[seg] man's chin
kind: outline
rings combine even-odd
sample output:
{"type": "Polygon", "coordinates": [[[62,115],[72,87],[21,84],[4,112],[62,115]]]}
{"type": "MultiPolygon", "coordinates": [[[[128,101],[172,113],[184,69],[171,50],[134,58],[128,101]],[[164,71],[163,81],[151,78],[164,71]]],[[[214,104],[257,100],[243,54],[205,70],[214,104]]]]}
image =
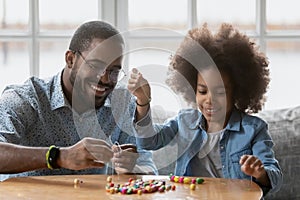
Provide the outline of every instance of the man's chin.
{"type": "Polygon", "coordinates": [[[95,100],[95,108],[99,108],[104,105],[104,103],[108,95],[104,95],[106,96],[101,96],[100,98],[99,96],[97,97],[96,95],[95,100]]]}

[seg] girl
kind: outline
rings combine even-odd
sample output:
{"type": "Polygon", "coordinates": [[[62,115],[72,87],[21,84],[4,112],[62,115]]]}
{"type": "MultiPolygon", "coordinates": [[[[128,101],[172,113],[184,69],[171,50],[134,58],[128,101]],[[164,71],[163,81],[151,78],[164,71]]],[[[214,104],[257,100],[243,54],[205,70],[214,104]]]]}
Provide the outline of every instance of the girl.
{"type": "Polygon", "coordinates": [[[269,191],[278,191],[282,183],[282,175],[281,170],[272,150],[273,142],[268,132],[267,124],[260,118],[250,115],[261,110],[265,100],[264,95],[270,80],[267,60],[265,56],[257,51],[254,43],[245,35],[234,29],[231,25],[223,24],[218,32],[214,35],[210,32],[206,24],[201,28],[190,30],[171,61],[167,82],[174,91],[182,95],[189,104],[196,105],[198,109],[189,109],[181,110],[175,118],[169,120],[163,125],[151,124],[150,104],[151,94],[149,84],[138,71],[134,69],[128,82],[128,89],[137,97],[136,120],[136,126],[138,137],[138,143],[143,149],[156,150],[175,140],[178,147],[178,158],[176,162],[175,175],[186,176],[216,177],[246,179],[252,179],[262,188],[264,195],[269,191]]]}

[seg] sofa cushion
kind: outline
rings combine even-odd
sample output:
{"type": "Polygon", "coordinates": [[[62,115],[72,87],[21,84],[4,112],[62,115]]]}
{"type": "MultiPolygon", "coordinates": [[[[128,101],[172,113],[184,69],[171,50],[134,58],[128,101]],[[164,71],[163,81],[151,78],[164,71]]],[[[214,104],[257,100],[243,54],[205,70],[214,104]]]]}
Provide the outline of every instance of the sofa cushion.
{"type": "Polygon", "coordinates": [[[275,156],[279,162],[283,173],[283,184],[279,192],[272,194],[267,195],[266,199],[278,200],[287,199],[291,200],[294,199],[300,199],[300,191],[299,189],[300,181],[300,122],[300,106],[291,108],[275,110],[263,111],[257,115],[269,123],[269,131],[272,138],[275,144],[274,148],[275,156]]]}

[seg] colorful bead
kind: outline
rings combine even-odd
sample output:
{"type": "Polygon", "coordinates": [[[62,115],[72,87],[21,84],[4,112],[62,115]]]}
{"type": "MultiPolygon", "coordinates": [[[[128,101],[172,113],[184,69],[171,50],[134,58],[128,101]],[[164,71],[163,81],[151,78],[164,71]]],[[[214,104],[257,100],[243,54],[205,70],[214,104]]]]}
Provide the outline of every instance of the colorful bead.
{"type": "Polygon", "coordinates": [[[171,181],[174,181],[175,176],[173,174],[170,178],[171,181]]]}
{"type": "Polygon", "coordinates": [[[167,185],[166,187],[166,191],[169,191],[171,189],[171,185],[167,185]]]}
{"type": "Polygon", "coordinates": [[[179,178],[178,182],[181,183],[185,182],[184,181],[184,177],[179,177],[179,178]]]}
{"type": "Polygon", "coordinates": [[[113,194],[115,193],[115,189],[114,188],[110,188],[110,193],[113,194]]]}
{"type": "Polygon", "coordinates": [[[187,177],[186,176],[183,180],[183,183],[188,184],[191,182],[191,179],[187,177]]]}
{"type": "Polygon", "coordinates": [[[178,183],[179,181],[179,177],[177,176],[174,177],[174,182],[178,183]]]}
{"type": "Polygon", "coordinates": [[[204,181],[204,179],[200,178],[196,178],[196,182],[199,184],[202,184],[204,181]]]}
{"type": "Polygon", "coordinates": [[[112,177],[108,176],[107,178],[107,182],[112,182],[112,177]]]}
{"type": "Polygon", "coordinates": [[[79,179],[74,179],[74,184],[79,184],[79,179]]]}
{"type": "Polygon", "coordinates": [[[175,184],[174,186],[173,184],[171,187],[171,190],[175,190],[176,188],[175,184]]]}
{"type": "Polygon", "coordinates": [[[74,179],[74,188],[76,188],[80,187],[80,184],[84,182],[78,179],[74,179]]]}
{"type": "Polygon", "coordinates": [[[142,190],[138,190],[137,193],[139,195],[143,194],[142,193],[142,190]]]}
{"type": "Polygon", "coordinates": [[[190,188],[191,190],[195,190],[196,186],[195,184],[190,184],[190,188]]]}
{"type": "Polygon", "coordinates": [[[166,188],[165,185],[161,185],[163,186],[160,186],[158,190],[160,191],[158,192],[164,192],[166,188]]]}
{"type": "Polygon", "coordinates": [[[133,189],[132,188],[128,188],[127,190],[127,194],[132,194],[133,193],[133,189]]]}
{"type": "Polygon", "coordinates": [[[122,195],[123,194],[126,194],[127,192],[127,188],[125,187],[124,186],[121,190],[122,195]]]}

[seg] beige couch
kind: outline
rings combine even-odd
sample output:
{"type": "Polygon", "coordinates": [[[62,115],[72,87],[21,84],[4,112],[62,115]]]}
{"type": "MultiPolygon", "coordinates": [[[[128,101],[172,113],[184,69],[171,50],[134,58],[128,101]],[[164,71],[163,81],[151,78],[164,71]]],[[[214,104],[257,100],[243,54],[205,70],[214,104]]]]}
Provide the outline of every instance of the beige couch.
{"type": "MultiPolygon", "coordinates": [[[[269,130],[275,144],[274,149],[275,155],[281,166],[284,177],[284,181],[281,190],[275,194],[267,195],[266,200],[293,200],[300,199],[300,106],[286,109],[261,111],[258,115],[269,123],[269,130]]],[[[176,154],[177,150],[175,145],[170,145],[165,148],[154,152],[154,159],[159,169],[159,174],[168,174],[173,171],[176,158],[176,154]]],[[[175,113],[166,112],[161,108],[154,108],[152,114],[154,121],[161,123],[168,118],[175,115],[175,113]]]]}

